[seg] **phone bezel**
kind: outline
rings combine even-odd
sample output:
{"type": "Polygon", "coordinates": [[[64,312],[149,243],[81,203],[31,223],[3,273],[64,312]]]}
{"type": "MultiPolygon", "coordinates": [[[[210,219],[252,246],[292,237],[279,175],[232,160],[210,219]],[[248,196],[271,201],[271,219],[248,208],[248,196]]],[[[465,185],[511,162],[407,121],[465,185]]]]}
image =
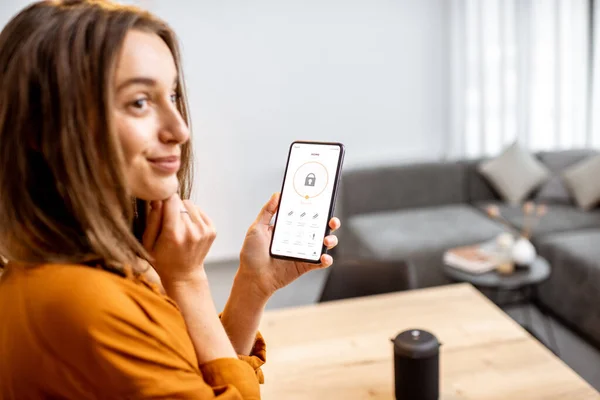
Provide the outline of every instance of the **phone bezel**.
{"type": "MultiPolygon", "coordinates": [[[[341,173],[345,152],[345,146],[339,142],[298,141],[294,141],[290,145],[281,187],[279,203],[277,209],[279,210],[284,191],[286,178],[287,174],[292,150],[294,145],[299,144],[334,146],[338,146],[340,149],[340,153],[336,170],[336,174],[334,180],[334,185],[330,203],[328,216],[324,234],[324,237],[328,236],[331,230],[329,223],[333,215],[337,198],[339,183],[341,179],[341,173]]],[[[272,249],[275,231],[278,222],[279,212],[277,212],[273,227],[273,232],[269,246],[269,252],[271,257],[279,259],[304,262],[314,264],[321,264],[320,260],[323,254],[327,254],[327,248],[323,243],[318,261],[304,258],[285,256],[273,253],[272,249]]]]}

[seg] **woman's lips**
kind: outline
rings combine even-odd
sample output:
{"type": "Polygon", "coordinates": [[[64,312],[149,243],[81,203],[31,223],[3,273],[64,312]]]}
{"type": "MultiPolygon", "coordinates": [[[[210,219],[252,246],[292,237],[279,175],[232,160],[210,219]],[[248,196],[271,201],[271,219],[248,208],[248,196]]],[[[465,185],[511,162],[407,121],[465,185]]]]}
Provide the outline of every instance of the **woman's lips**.
{"type": "Polygon", "coordinates": [[[175,156],[170,157],[158,158],[152,159],[148,159],[153,168],[158,171],[167,174],[173,174],[178,172],[180,168],[180,158],[175,156]]]}

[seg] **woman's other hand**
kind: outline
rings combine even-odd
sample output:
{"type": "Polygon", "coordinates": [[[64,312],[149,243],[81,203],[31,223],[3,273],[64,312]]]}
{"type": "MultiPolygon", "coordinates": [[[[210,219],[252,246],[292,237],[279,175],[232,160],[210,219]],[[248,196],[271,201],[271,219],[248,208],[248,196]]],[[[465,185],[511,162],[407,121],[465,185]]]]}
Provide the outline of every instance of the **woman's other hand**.
{"type": "Polygon", "coordinates": [[[216,236],[215,228],[210,220],[199,208],[189,201],[183,201],[176,193],[163,202],[152,202],[143,239],[143,245],[154,258],[154,268],[160,277],[167,294],[177,303],[184,319],[200,365],[219,358],[236,358],[237,355],[220,321],[212,299],[204,267],[204,260],[216,236]]]}
{"type": "Polygon", "coordinates": [[[184,282],[205,276],[204,267],[204,260],[216,236],[216,230],[210,219],[196,206],[189,200],[182,201],[179,195],[175,194],[164,201],[152,201],[147,220],[147,226],[143,236],[143,245],[154,259],[154,267],[164,284],[171,283],[184,282]]]}

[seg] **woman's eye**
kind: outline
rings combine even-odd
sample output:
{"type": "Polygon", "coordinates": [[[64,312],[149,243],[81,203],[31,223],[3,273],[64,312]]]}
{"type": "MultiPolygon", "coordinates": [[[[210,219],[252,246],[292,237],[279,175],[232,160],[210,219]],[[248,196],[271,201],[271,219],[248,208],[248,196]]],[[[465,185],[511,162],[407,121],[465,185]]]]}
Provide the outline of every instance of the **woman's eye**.
{"type": "Polygon", "coordinates": [[[170,98],[171,98],[171,102],[175,104],[176,104],[179,99],[179,95],[177,94],[172,94],[170,98]]]}
{"type": "Polygon", "coordinates": [[[143,109],[147,106],[148,100],[147,98],[140,98],[131,103],[132,106],[137,109],[143,109]]]}

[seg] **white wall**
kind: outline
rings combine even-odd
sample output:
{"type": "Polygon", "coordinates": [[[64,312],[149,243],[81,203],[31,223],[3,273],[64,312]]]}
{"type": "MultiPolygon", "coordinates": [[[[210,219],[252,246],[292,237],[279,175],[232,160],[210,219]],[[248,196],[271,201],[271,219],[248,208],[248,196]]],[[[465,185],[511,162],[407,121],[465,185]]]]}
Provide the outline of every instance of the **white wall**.
{"type": "Polygon", "coordinates": [[[211,260],[237,258],[246,229],[272,193],[279,190],[289,143],[296,139],[342,141],[347,147],[345,167],[437,157],[442,153],[448,125],[449,60],[447,51],[448,7],[446,0],[253,0],[129,0],[144,5],[172,24],[181,39],[195,135],[196,173],[194,200],[208,212],[220,231],[210,255],[211,260]]]}
{"type": "Polygon", "coordinates": [[[4,26],[10,19],[13,16],[19,11],[32,2],[28,0],[0,0],[0,28],[4,27],[4,26]]]}
{"type": "Polygon", "coordinates": [[[212,259],[237,257],[245,231],[272,192],[279,190],[289,143],[296,139],[341,141],[347,146],[346,167],[404,159],[437,157],[441,153],[448,122],[448,97],[447,12],[444,0],[339,0],[286,1],[282,0],[229,1],[205,0],[187,2],[185,7],[171,6],[172,2],[153,0],[152,9],[172,24],[183,42],[185,66],[194,123],[197,174],[194,199],[207,210],[220,231],[211,253],[212,259]]]}

